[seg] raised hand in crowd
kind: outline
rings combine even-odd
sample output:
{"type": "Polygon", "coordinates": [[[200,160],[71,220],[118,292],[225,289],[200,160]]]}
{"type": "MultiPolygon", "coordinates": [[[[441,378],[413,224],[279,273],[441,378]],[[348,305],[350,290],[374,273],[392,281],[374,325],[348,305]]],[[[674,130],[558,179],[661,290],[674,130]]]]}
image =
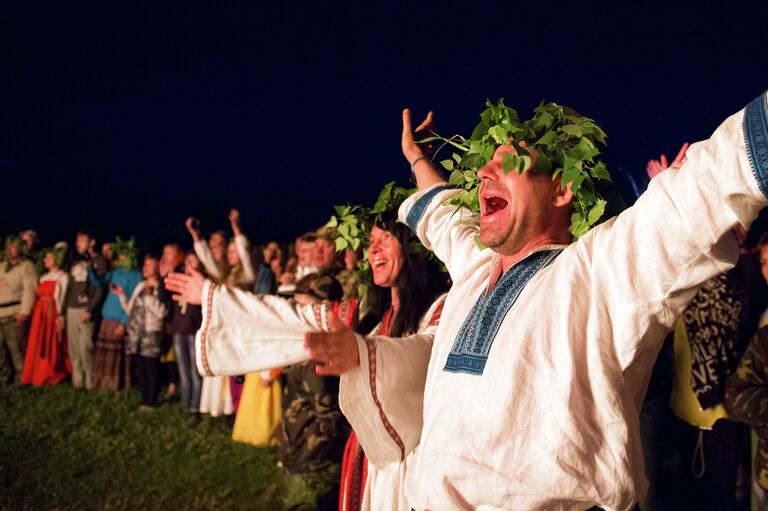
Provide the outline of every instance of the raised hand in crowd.
{"type": "Polygon", "coordinates": [[[238,210],[233,208],[230,212],[228,217],[231,225],[232,231],[235,236],[239,236],[242,232],[240,226],[240,214],[238,210]]]}
{"type": "Polygon", "coordinates": [[[199,221],[193,217],[188,217],[185,222],[185,226],[195,242],[199,240],[200,236],[199,221]]]}
{"type": "Polygon", "coordinates": [[[685,142],[682,146],[675,159],[669,165],[666,155],[662,154],[659,160],[651,159],[648,162],[646,168],[647,173],[650,179],[652,179],[661,172],[669,168],[679,168],[685,162],[686,158],[685,154],[690,143],[685,142]]]}

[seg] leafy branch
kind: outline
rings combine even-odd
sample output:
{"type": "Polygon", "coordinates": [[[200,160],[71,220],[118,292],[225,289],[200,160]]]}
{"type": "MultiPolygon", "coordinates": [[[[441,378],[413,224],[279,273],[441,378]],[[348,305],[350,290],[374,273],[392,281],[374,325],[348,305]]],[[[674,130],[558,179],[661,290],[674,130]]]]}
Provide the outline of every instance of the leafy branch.
{"type": "Polygon", "coordinates": [[[534,115],[526,121],[521,121],[516,111],[505,105],[501,98],[496,104],[486,100],[486,109],[480,115],[481,121],[473,130],[469,138],[458,135],[446,138],[436,134],[419,142],[442,141],[441,149],[447,145],[459,150],[439,163],[450,173],[449,183],[461,191],[445,203],[460,208],[465,207],[475,214],[479,212],[478,192],[480,181],[476,173],[489,162],[500,145],[512,145],[515,151],[504,154],[501,167],[506,175],[513,171],[520,174],[528,170],[538,173],[551,173],[553,179],[561,178],[561,187],[570,186],[574,195],[573,210],[569,231],[575,239],[586,233],[603,218],[607,203],[598,191],[596,182],[612,180],[604,162],[596,159],[600,152],[596,145],[605,145],[606,135],[591,118],[581,116],[569,109],[554,103],[543,103],[534,109],[534,115]]]}

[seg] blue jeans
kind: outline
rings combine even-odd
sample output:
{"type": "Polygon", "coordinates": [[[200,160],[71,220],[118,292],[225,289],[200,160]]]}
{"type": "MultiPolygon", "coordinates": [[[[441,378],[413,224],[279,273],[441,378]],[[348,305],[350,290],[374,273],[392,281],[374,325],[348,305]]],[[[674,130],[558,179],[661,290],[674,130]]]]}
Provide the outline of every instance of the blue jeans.
{"type": "Polygon", "coordinates": [[[201,390],[202,378],[197,369],[195,358],[195,335],[187,335],[173,334],[173,343],[180,377],[181,395],[181,406],[185,408],[190,406],[196,409],[199,408],[201,390]]]}

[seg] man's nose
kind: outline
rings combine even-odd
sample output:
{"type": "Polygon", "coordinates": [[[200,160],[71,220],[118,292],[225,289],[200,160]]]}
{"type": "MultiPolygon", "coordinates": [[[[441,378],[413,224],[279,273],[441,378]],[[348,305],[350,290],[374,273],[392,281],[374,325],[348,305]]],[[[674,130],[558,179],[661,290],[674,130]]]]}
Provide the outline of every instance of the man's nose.
{"type": "Polygon", "coordinates": [[[486,165],[477,171],[477,176],[482,180],[487,179],[494,180],[498,179],[495,172],[494,167],[490,165],[486,165]]]}

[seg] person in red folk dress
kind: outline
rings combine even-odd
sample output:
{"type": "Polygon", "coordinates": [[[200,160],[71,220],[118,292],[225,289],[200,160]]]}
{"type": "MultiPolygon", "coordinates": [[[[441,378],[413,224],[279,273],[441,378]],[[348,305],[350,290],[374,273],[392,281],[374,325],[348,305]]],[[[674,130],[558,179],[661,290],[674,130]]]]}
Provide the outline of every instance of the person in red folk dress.
{"type": "Polygon", "coordinates": [[[66,378],[70,372],[67,367],[67,357],[64,348],[64,317],[63,313],[64,299],[68,283],[68,274],[60,269],[65,256],[65,248],[61,248],[45,249],[42,254],[44,266],[47,272],[41,277],[36,292],[37,297],[32,313],[30,331],[21,379],[21,384],[31,384],[37,386],[57,384],[66,378]]]}

